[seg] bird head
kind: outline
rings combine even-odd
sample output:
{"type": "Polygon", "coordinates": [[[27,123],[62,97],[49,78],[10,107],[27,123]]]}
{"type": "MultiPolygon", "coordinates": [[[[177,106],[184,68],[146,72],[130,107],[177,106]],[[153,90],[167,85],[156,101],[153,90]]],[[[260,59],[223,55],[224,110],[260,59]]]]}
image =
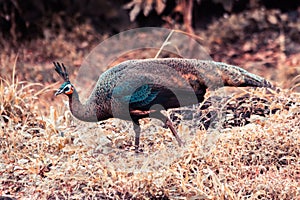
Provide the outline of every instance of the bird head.
{"type": "Polygon", "coordinates": [[[72,95],[74,90],[74,86],[69,82],[64,82],[60,87],[55,94],[55,96],[59,95],[60,94],[72,95]]]}
{"type": "Polygon", "coordinates": [[[55,66],[55,70],[64,80],[65,81],[60,87],[55,94],[56,96],[60,94],[64,94],[70,96],[68,95],[72,95],[74,91],[74,87],[69,80],[69,77],[65,67],[63,63],[61,64],[57,62],[53,62],[54,66],[55,66]]]}

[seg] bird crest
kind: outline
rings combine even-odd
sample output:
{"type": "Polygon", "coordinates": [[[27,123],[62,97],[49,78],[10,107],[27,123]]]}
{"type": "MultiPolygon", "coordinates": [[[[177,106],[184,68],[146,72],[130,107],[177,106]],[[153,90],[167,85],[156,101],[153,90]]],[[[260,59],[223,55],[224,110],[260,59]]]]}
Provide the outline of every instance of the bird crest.
{"type": "Polygon", "coordinates": [[[70,82],[69,80],[69,76],[63,63],[60,64],[59,62],[53,62],[53,63],[55,67],[55,71],[63,78],[65,82],[70,82]]]}

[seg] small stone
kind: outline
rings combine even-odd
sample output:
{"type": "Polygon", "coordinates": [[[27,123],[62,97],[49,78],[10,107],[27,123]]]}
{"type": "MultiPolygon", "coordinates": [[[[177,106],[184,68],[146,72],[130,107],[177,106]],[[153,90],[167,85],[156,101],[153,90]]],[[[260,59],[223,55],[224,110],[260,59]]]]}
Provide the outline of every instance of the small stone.
{"type": "Polygon", "coordinates": [[[268,16],[268,21],[272,24],[274,25],[278,23],[278,21],[276,17],[277,16],[271,15],[268,16]]]}

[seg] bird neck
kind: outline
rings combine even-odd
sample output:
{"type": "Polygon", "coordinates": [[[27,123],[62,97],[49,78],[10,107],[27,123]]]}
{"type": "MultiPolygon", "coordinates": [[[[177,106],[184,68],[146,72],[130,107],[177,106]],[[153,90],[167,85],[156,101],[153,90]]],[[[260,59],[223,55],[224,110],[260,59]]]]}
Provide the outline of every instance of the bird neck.
{"type": "Polygon", "coordinates": [[[96,108],[92,103],[88,101],[84,104],[81,103],[79,97],[78,93],[75,88],[73,92],[71,95],[68,95],[69,99],[69,104],[71,112],[77,119],[84,121],[91,122],[95,122],[100,121],[99,116],[97,116],[97,112],[96,108]]]}

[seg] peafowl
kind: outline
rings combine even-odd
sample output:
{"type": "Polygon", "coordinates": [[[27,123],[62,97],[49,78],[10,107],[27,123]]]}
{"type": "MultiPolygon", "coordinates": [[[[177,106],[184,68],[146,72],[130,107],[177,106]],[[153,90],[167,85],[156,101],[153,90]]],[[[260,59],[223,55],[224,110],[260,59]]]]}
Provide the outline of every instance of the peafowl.
{"type": "Polygon", "coordinates": [[[184,144],[174,128],[170,119],[162,114],[160,110],[180,107],[199,103],[203,101],[206,90],[210,89],[214,90],[224,86],[245,87],[249,86],[256,87],[264,87],[273,88],[272,84],[263,78],[249,72],[239,67],[219,62],[192,59],[172,58],[163,58],[159,59],[153,59],[131,60],[123,62],[117,65],[101,74],[97,83],[87,101],[83,104],[79,101],[79,96],[73,84],[70,82],[68,74],[64,65],[54,61],[55,70],[64,80],[64,82],[54,95],[64,94],[68,96],[70,109],[73,115],[80,120],[84,121],[93,122],[101,121],[111,118],[118,118],[132,121],[135,133],[135,151],[139,153],[139,141],[141,129],[139,119],[149,117],[156,118],[164,122],[171,131],[180,146],[184,144]]]}

